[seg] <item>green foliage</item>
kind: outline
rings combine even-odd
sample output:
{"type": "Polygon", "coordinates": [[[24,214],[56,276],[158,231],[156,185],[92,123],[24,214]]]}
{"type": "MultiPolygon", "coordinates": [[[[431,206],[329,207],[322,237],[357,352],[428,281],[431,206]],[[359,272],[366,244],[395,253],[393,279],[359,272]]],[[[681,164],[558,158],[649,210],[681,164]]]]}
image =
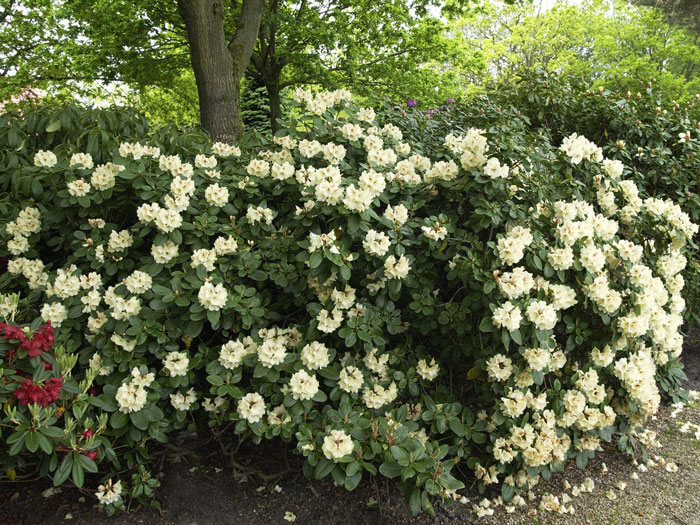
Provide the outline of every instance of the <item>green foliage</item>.
{"type": "Polygon", "coordinates": [[[471,61],[465,65],[456,62],[454,67],[460,71],[466,90],[475,91],[494,80],[512,83],[535,69],[545,69],[562,75],[583,78],[607,89],[636,90],[640,81],[652,81],[662,89],[667,101],[693,98],[700,90],[699,64],[700,50],[697,40],[684,28],[665,22],[662,12],[656,9],[633,7],[623,1],[587,0],[581,3],[561,2],[549,10],[541,10],[540,2],[524,3],[504,8],[488,2],[452,23],[451,28],[456,45],[462,47],[459,56],[471,57],[471,61]]]}
{"type": "Polygon", "coordinates": [[[66,33],[40,21],[53,20],[55,10],[54,3],[50,0],[31,0],[22,2],[21,8],[14,2],[4,0],[0,5],[0,79],[0,101],[4,102],[12,96],[20,94],[29,88],[39,88],[44,86],[43,79],[50,76],[63,79],[65,74],[57,65],[57,61],[61,58],[61,50],[57,45],[66,33]]]}
{"type": "Polygon", "coordinates": [[[637,5],[657,8],[661,10],[665,17],[670,23],[689,28],[692,33],[696,34],[700,34],[700,4],[692,0],[632,0],[633,3],[637,5]]]}
{"type": "Polygon", "coordinates": [[[193,73],[190,69],[181,71],[180,75],[167,81],[154,84],[148,84],[136,89],[125,97],[124,103],[135,108],[144,114],[153,127],[158,128],[173,125],[178,127],[193,126],[199,124],[199,112],[197,88],[193,73]]]}
{"type": "Polygon", "coordinates": [[[270,134],[270,107],[265,86],[257,82],[254,78],[247,78],[242,82],[241,97],[241,114],[245,129],[250,131],[254,130],[261,134],[270,134]]]}

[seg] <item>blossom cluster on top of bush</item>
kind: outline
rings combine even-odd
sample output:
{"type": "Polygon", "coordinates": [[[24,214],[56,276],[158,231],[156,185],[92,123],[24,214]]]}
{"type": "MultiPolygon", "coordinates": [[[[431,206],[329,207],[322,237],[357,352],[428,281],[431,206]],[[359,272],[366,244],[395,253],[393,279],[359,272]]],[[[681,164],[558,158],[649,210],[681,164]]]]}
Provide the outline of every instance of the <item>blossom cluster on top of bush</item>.
{"type": "Polygon", "coordinates": [[[82,486],[85,472],[101,474],[97,497],[112,512],[128,497],[150,495],[155,481],[143,473],[150,441],[165,441],[174,430],[193,427],[196,413],[207,413],[210,426],[257,441],[277,437],[294,444],[309,477],[330,477],[352,491],[366,472],[398,479],[413,512],[431,508],[431,497],[456,498],[469,469],[481,488],[500,483],[502,502],[523,502],[521,493],[574,458],[582,469],[602,443],[616,439],[621,451],[638,452],[655,439],[644,427],[661,402],[657,381],[680,376],[683,272],[697,227],[674,202],[640,192],[622,162],[604,158],[601,148],[575,133],[553,147],[536,133],[504,138],[497,129],[454,129],[426,154],[420,142],[406,143],[402,129],[371,108],[355,106],[348,91],[315,93],[298,89],[294,98],[303,116],[286,124],[271,143],[226,144],[138,137],[115,141],[104,162],[97,166],[91,153],[65,145],[50,151],[16,151],[17,162],[2,178],[31,175],[43,188],[29,195],[17,184],[13,212],[1,229],[8,270],[0,279],[0,292],[20,292],[20,299],[3,298],[0,313],[29,325],[25,331],[8,324],[0,350],[3,371],[0,400],[5,405],[2,458],[8,466],[36,465],[58,485],[69,478],[82,486]],[[31,342],[50,332],[58,349],[32,354],[31,342]],[[116,475],[124,466],[143,471],[129,480],[116,475]],[[24,390],[50,389],[50,397],[25,394],[24,390]]]}
{"type": "MultiPolygon", "coordinates": [[[[443,137],[457,129],[476,127],[492,130],[498,129],[499,148],[510,149],[525,145],[527,134],[536,133],[555,146],[574,133],[584,136],[601,146],[605,157],[625,163],[625,177],[634,181],[643,194],[671,199],[685,210],[696,223],[700,218],[700,95],[683,103],[672,101],[656,86],[656,79],[640,80],[638,90],[624,92],[598,85],[592,85],[586,79],[562,76],[552,72],[525,69],[517,72],[518,80],[505,82],[488,89],[485,93],[457,103],[448,103],[437,108],[433,113],[385,104],[390,120],[403,129],[406,141],[421,141],[426,152],[439,151],[443,137]]],[[[700,264],[697,257],[688,257],[688,264],[683,272],[687,305],[684,317],[688,323],[700,323],[700,264]]],[[[671,390],[663,380],[661,384],[663,391],[671,390]]]]}

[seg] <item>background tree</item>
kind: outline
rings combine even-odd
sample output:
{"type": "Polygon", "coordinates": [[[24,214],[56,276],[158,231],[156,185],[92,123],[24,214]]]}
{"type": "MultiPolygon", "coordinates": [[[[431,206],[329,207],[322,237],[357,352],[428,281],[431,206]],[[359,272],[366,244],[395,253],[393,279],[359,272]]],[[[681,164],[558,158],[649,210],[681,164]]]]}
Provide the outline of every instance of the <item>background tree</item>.
{"type": "Polygon", "coordinates": [[[657,8],[663,12],[668,21],[674,24],[689,28],[691,32],[696,34],[700,33],[700,3],[696,0],[631,0],[632,3],[641,6],[657,8]]]}
{"type": "MultiPolygon", "coordinates": [[[[244,74],[256,40],[265,4],[264,0],[243,0],[235,25],[235,29],[231,37],[227,37],[224,24],[227,7],[219,0],[178,0],[177,8],[186,28],[192,66],[197,85],[201,125],[216,140],[231,142],[239,139],[243,131],[243,126],[240,110],[240,83],[244,74]]],[[[235,5],[231,4],[230,9],[234,9],[235,5]]]]}
{"type": "MultiPolygon", "coordinates": [[[[222,36],[230,52],[247,6],[262,4],[261,0],[226,3],[219,0],[180,0],[177,6],[173,2],[137,0],[58,0],[52,3],[44,0],[43,11],[27,13],[25,30],[35,39],[44,38],[40,28],[53,35],[51,46],[60,57],[46,56],[34,66],[30,56],[19,60],[23,74],[17,77],[17,87],[31,78],[45,86],[71,85],[71,90],[86,91],[92,81],[123,83],[140,95],[129,101],[152,100],[152,90],[189,106],[193,94],[183,92],[185,72],[194,69],[200,96],[205,98],[203,111],[216,115],[229,112],[206,109],[228,104],[229,98],[211,95],[208,90],[215,86],[222,86],[232,66],[233,85],[240,74],[240,64],[234,60],[230,66],[223,52],[222,36]],[[207,18],[216,31],[197,32],[193,19],[194,15],[207,18]],[[204,56],[211,57],[213,67],[200,67],[204,56]],[[199,79],[206,70],[218,77],[205,81],[199,79]],[[62,74],[60,78],[50,73],[59,63],[62,74]],[[207,52],[195,53],[194,43],[197,48],[208,45],[207,52]],[[213,41],[201,41],[202,35],[213,41]]],[[[274,128],[281,113],[281,92],[301,84],[315,84],[321,87],[347,87],[362,95],[374,94],[420,99],[426,104],[438,103],[451,93],[456,77],[444,65],[450,55],[449,42],[445,40],[437,8],[429,9],[432,0],[333,0],[325,2],[306,0],[295,3],[284,0],[271,0],[267,4],[245,74],[266,90],[270,108],[270,125],[274,128]]],[[[38,0],[0,0],[4,2],[17,2],[15,10],[38,0]]],[[[14,38],[13,30],[6,34],[8,43],[14,38]]],[[[171,120],[182,118],[178,110],[171,120]]],[[[252,33],[250,29],[246,42],[250,44],[252,33]]],[[[254,24],[243,25],[249,30],[254,24]]]]}
{"type": "Polygon", "coordinates": [[[242,84],[241,99],[241,112],[244,125],[247,130],[254,130],[262,134],[269,134],[271,130],[270,125],[270,109],[265,86],[258,83],[253,78],[245,77],[242,84]]]}
{"type": "Polygon", "coordinates": [[[169,85],[191,66],[196,81],[201,125],[217,140],[236,140],[243,131],[239,103],[240,80],[243,76],[257,36],[265,0],[246,0],[225,4],[220,0],[178,0],[177,4],[172,2],[88,0],[2,0],[4,4],[0,17],[0,70],[12,77],[7,93],[35,83],[43,86],[59,86],[79,82],[123,82],[144,92],[153,86],[169,85]],[[12,50],[16,39],[25,43],[16,51],[12,50]]]}
{"type": "MultiPolygon", "coordinates": [[[[193,125],[199,122],[199,107],[196,83],[192,69],[183,69],[178,76],[174,76],[166,85],[155,84],[141,89],[132,89],[125,97],[125,105],[137,108],[145,114],[151,124],[156,127],[167,125],[174,125],[178,127],[193,125]]],[[[242,115],[244,126],[248,126],[244,116],[242,115]]],[[[246,100],[242,92],[242,102],[246,100]]]]}
{"type": "Polygon", "coordinates": [[[53,24],[55,10],[51,0],[0,0],[0,102],[29,88],[39,88],[48,80],[60,81],[65,79],[64,69],[68,64],[70,54],[61,51],[59,43],[65,39],[66,33],[62,28],[53,24]],[[43,24],[37,23],[41,20],[48,21],[43,24]]]}
{"type": "Polygon", "coordinates": [[[700,46],[685,28],[668,24],[660,10],[630,6],[627,2],[603,0],[585,0],[580,4],[559,3],[549,10],[543,10],[541,1],[505,7],[490,2],[451,23],[451,33],[462,55],[479,58],[469,63],[459,61],[454,64],[466,84],[472,84],[472,90],[479,90],[487,83],[496,79],[515,81],[523,70],[545,69],[579,77],[622,90],[638,90],[641,83],[656,81],[670,98],[693,97],[700,87],[697,67],[700,62],[700,46]]]}
{"type": "Polygon", "coordinates": [[[333,0],[324,2],[271,0],[266,11],[248,69],[248,75],[266,88],[269,97],[271,128],[277,129],[276,121],[281,115],[280,93],[285,89],[301,85],[315,84],[326,88],[347,87],[359,94],[391,95],[397,98],[445,99],[439,92],[441,87],[445,90],[450,78],[431,66],[442,60],[448,55],[448,43],[443,36],[444,24],[427,10],[430,2],[423,0],[333,0]],[[438,86],[438,97],[434,93],[438,86]]]}
{"type": "Polygon", "coordinates": [[[122,101],[135,105],[158,123],[191,124],[198,113],[205,127],[218,137],[236,138],[242,131],[239,97],[260,97],[262,86],[269,108],[269,128],[274,130],[281,115],[285,90],[310,84],[325,88],[347,87],[360,96],[379,95],[401,101],[413,97],[426,109],[460,93],[476,92],[493,80],[515,81],[523,70],[541,68],[577,76],[620,89],[638,90],[640,83],[655,80],[670,98],[685,99],[700,91],[700,35],[691,23],[700,7],[685,0],[634,0],[659,7],[640,7],[621,0],[586,0],[578,6],[564,1],[545,11],[540,0],[507,6],[488,1],[477,4],[460,0],[439,5],[452,20],[443,19],[434,0],[301,0],[270,0],[261,12],[262,0],[226,3],[221,0],[179,0],[179,4],[158,0],[0,0],[0,69],[5,81],[0,88],[3,99],[28,87],[50,87],[52,94],[110,101],[111,85],[120,84],[128,95],[122,101]],[[247,67],[233,59],[234,40],[241,37],[241,27],[247,28],[242,63],[250,53],[247,67]],[[255,24],[239,25],[254,4],[261,19],[259,31],[251,31],[255,24]],[[197,31],[192,12],[207,17],[216,31],[197,31]],[[245,76],[257,88],[240,93],[240,81],[245,76]]]}
{"type": "MultiPolygon", "coordinates": [[[[692,37],[692,43],[696,46],[700,45],[700,3],[696,0],[632,0],[635,4],[659,9],[663,13],[666,20],[670,23],[686,29],[692,37]]],[[[698,74],[697,62],[689,60],[684,64],[683,73],[688,81],[698,74]]]]}

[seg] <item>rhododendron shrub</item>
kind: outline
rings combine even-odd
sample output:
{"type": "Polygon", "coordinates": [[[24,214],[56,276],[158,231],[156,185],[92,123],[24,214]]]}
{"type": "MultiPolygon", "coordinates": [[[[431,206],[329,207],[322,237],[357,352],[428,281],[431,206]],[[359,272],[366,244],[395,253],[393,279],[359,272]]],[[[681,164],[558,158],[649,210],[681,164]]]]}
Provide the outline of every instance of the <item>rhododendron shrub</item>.
{"type": "MultiPolygon", "coordinates": [[[[520,70],[515,84],[512,80],[487,90],[483,94],[456,102],[449,100],[430,115],[423,111],[385,103],[383,109],[386,117],[402,128],[406,141],[421,143],[426,152],[437,152],[442,147],[443,137],[457,129],[476,127],[496,131],[498,147],[507,150],[531,146],[528,136],[539,135],[556,147],[575,132],[600,146],[609,166],[625,178],[633,181],[644,194],[672,199],[697,223],[700,216],[700,95],[682,103],[671,101],[659,88],[655,79],[640,80],[638,90],[620,91],[614,86],[593,85],[592,80],[559,75],[539,70],[520,70]]],[[[684,293],[687,305],[684,315],[687,323],[700,323],[700,264],[696,256],[688,258],[688,264],[682,273],[686,284],[684,293]]],[[[566,170],[548,170],[549,184],[543,184],[543,197],[549,198],[556,178],[567,175],[566,170]]],[[[563,180],[564,187],[570,188],[569,183],[563,180]]]]}
{"type": "MultiPolygon", "coordinates": [[[[456,499],[468,476],[476,475],[480,489],[499,484],[505,502],[574,459],[582,469],[603,441],[616,440],[621,450],[634,453],[653,441],[644,426],[660,405],[659,380],[679,385],[685,255],[698,228],[674,202],[645,194],[595,143],[574,134],[553,145],[537,134],[505,135],[499,127],[454,129],[429,146],[407,139],[399,125],[369,107],[356,107],[347,91],[316,93],[299,89],[294,95],[301,119],[287,123],[270,144],[252,139],[241,145],[211,144],[182,137],[135,136],[114,143],[98,165],[90,153],[70,147],[17,152],[18,164],[3,177],[42,176],[47,189],[31,197],[20,186],[13,191],[12,210],[1,230],[8,271],[0,278],[3,292],[20,292],[19,321],[51,324],[55,341],[66,349],[63,359],[49,360],[54,380],[37,390],[36,380],[2,387],[13,414],[41,411],[73,433],[95,432],[62,448],[26,448],[10,436],[8,461],[26,461],[42,453],[43,471],[62,483],[69,456],[73,481],[81,484],[85,464],[101,473],[98,499],[112,511],[120,504],[127,479],[117,479],[118,466],[147,462],[149,441],[163,441],[204,413],[213,429],[231,426],[237,435],[255,442],[276,437],[294,444],[308,476],[332,479],[352,491],[367,474],[397,478],[414,512],[431,508],[431,496],[456,499]],[[82,460],[83,443],[93,443],[100,436],[97,454],[82,460]],[[56,383],[78,396],[55,396],[56,383]]],[[[13,349],[4,345],[3,367],[12,367],[13,349]]],[[[7,419],[17,437],[23,422],[7,419]]],[[[41,370],[35,356],[28,363],[41,370]]]]}

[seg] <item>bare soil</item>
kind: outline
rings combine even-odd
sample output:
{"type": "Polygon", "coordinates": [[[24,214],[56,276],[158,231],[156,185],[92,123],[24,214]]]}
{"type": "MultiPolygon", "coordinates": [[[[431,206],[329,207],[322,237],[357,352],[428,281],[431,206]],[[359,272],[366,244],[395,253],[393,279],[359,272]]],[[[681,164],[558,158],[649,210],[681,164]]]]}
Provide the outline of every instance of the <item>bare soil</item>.
{"type": "MultiPolygon", "coordinates": [[[[680,470],[672,474],[661,466],[639,473],[629,459],[613,451],[603,451],[584,472],[569,464],[565,471],[534,491],[537,496],[545,492],[560,495],[565,491],[565,481],[574,486],[588,476],[596,481],[595,491],[572,499],[575,515],[560,515],[539,511],[534,514],[540,496],[510,515],[501,508],[490,518],[477,519],[470,506],[481,498],[474,490],[467,490],[468,504],[437,505],[435,516],[410,516],[403,496],[394,485],[383,479],[365,479],[355,491],[349,492],[328,480],[314,481],[305,479],[301,473],[301,459],[289,453],[286,459],[278,443],[267,443],[242,449],[237,455],[259,471],[271,474],[287,470],[284,476],[266,483],[232,468],[226,457],[213,445],[194,440],[177,442],[178,450],[164,453],[159,487],[153,507],[143,507],[123,512],[111,518],[98,508],[90,491],[67,486],[54,495],[45,498],[43,492],[51,487],[51,480],[0,481],[0,524],[52,524],[56,523],[180,525],[289,523],[283,519],[286,511],[296,514],[296,524],[346,524],[350,525],[394,523],[433,524],[451,523],[596,525],[657,524],[700,525],[700,440],[679,430],[684,421],[700,424],[700,409],[695,403],[674,416],[672,407],[664,407],[653,425],[664,446],[655,453],[666,462],[675,462],[680,470]],[[616,488],[620,480],[628,484],[624,491],[616,488]],[[607,497],[608,490],[617,496],[614,501],[607,497]],[[631,478],[636,470],[640,480],[631,478]]],[[[695,331],[687,337],[683,357],[689,389],[700,390],[700,332],[695,331]]]]}

